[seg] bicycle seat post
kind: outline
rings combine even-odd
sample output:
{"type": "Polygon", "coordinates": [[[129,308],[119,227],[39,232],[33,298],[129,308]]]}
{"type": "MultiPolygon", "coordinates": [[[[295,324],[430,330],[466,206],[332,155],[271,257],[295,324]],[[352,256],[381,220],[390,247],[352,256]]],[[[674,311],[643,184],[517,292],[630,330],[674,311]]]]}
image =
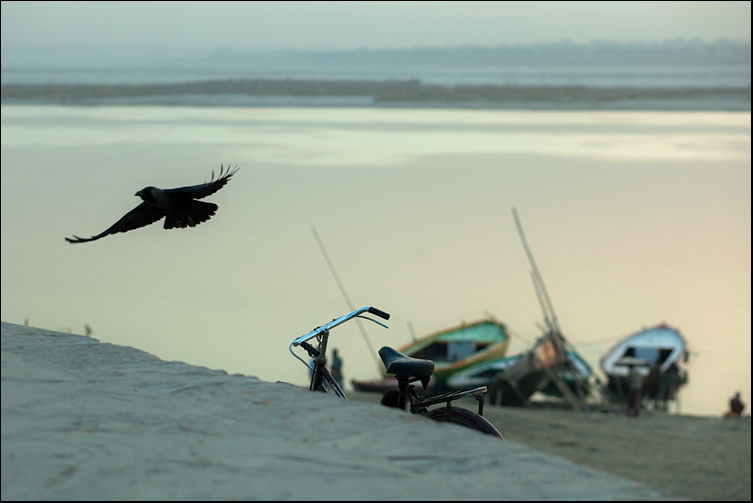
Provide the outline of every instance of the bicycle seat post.
{"type": "Polygon", "coordinates": [[[398,409],[405,410],[406,406],[406,399],[410,387],[409,380],[408,376],[402,376],[398,375],[396,378],[398,382],[399,392],[398,405],[398,409]]]}

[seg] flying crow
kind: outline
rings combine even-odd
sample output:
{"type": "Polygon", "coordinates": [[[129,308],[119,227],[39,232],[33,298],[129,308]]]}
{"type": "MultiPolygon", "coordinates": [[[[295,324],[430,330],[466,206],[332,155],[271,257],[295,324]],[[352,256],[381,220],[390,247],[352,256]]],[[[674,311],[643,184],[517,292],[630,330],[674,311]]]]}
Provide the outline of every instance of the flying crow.
{"type": "Polygon", "coordinates": [[[213,170],[210,182],[199,185],[168,189],[161,189],[150,186],[138,191],[135,195],[141,197],[143,202],[125,215],[108,229],[98,235],[87,238],[81,238],[74,235],[74,239],[64,238],[70,243],[79,243],[93,241],[111,234],[133,230],[153,223],[165,217],[164,229],[193,227],[202,222],[209,220],[219,207],[215,204],[196,200],[210,195],[221,189],[238,169],[224,171],[222,164],[219,176],[215,181],[213,170]]]}

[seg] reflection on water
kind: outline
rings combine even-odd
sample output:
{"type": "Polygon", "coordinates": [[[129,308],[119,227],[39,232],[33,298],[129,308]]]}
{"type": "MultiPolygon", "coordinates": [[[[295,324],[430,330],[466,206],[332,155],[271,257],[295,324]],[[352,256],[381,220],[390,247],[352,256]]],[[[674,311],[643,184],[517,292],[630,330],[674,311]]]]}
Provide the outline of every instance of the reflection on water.
{"type": "MultiPolygon", "coordinates": [[[[694,353],[681,405],[684,412],[719,414],[735,390],[750,398],[750,113],[469,111],[465,110],[88,107],[2,107],[2,320],[82,333],[85,322],[102,341],[138,347],[161,357],[302,384],[307,371],[286,352],[290,340],[348,310],[309,229],[315,224],[354,304],[375,306],[391,313],[390,330],[367,329],[374,345],[399,346],[410,339],[409,321],[420,335],[493,314],[521,336],[512,342],[510,355],[537,337],[541,315],[509,208],[516,205],[565,334],[596,369],[600,355],[618,338],[662,321],[680,327],[694,353]],[[148,184],[165,188],[202,183],[222,161],[242,167],[229,185],[210,199],[220,206],[212,220],[193,229],[166,231],[156,225],[82,245],[67,245],[63,236],[98,234],[140,201],[132,194],[148,184]]],[[[376,370],[355,324],[334,331],[330,343],[341,351],[345,379],[376,377],[376,370]]]]}

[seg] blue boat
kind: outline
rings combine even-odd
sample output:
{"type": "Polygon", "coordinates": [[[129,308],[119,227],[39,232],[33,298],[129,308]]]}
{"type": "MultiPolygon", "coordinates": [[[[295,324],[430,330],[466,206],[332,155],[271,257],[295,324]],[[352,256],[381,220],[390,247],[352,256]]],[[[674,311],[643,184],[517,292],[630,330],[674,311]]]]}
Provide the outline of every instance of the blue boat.
{"type": "MultiPolygon", "coordinates": [[[[481,386],[489,386],[500,377],[526,354],[523,353],[472,366],[447,378],[447,385],[452,388],[463,388],[481,386]]],[[[574,351],[566,351],[567,357],[571,365],[567,368],[562,368],[557,371],[558,376],[573,392],[577,391],[576,387],[577,383],[587,380],[592,374],[592,369],[579,354],[574,351]],[[578,372],[575,376],[573,372],[578,372]]],[[[562,398],[562,394],[556,386],[550,382],[538,391],[550,396],[562,398]]]]}

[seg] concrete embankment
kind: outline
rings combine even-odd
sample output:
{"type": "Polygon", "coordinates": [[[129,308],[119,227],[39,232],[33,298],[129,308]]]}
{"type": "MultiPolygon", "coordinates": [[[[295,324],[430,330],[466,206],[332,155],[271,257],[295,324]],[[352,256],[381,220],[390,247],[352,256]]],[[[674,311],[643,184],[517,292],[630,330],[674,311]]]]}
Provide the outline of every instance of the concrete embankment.
{"type": "Polygon", "coordinates": [[[457,426],[437,423],[374,404],[348,402],[295,387],[164,360],[132,348],[100,343],[95,339],[2,323],[2,499],[401,499],[483,500],[488,499],[665,499],[664,494],[631,481],[571,463],[511,442],[503,442],[457,426]]]}

